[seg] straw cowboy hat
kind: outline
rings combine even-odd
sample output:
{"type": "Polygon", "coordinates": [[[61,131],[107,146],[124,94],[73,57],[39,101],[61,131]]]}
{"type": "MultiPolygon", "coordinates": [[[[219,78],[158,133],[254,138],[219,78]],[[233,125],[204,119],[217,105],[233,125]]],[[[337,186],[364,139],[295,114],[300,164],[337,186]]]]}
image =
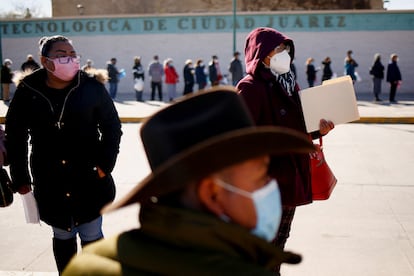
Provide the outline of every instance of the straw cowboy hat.
{"type": "Polygon", "coordinates": [[[151,200],[178,190],[190,182],[200,179],[227,167],[252,158],[268,154],[305,153],[314,151],[313,145],[307,136],[290,129],[271,126],[255,126],[245,105],[242,98],[235,92],[234,88],[220,86],[213,90],[209,90],[186,97],[174,104],[167,107],[151,116],[143,125],[141,129],[141,137],[152,172],[135,186],[125,197],[103,209],[103,213],[137,202],[145,204],[151,200]]]}

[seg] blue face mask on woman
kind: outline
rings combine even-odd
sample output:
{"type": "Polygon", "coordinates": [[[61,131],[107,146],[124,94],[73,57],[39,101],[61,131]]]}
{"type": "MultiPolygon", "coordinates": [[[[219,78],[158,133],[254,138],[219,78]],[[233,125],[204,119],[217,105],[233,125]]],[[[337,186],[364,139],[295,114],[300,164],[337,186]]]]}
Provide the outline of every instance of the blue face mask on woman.
{"type": "Polygon", "coordinates": [[[257,219],[256,226],[251,233],[270,242],[275,238],[280,222],[282,213],[280,192],[278,186],[277,181],[273,179],[263,187],[251,193],[238,188],[219,179],[216,180],[218,184],[227,190],[252,199],[254,203],[257,219]]]}

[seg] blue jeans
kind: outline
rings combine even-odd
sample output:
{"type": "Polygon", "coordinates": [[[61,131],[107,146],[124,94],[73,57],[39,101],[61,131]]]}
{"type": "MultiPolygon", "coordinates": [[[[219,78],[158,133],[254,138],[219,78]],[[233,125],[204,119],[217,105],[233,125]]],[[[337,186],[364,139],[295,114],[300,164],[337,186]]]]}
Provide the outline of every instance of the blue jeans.
{"type": "Polygon", "coordinates": [[[72,238],[76,238],[76,235],[79,234],[81,241],[87,242],[90,241],[94,241],[103,238],[102,225],[102,216],[99,216],[98,218],[90,222],[85,223],[77,226],[74,226],[72,221],[71,232],[56,227],[52,227],[53,231],[53,237],[60,240],[67,240],[72,238]]]}
{"type": "Polygon", "coordinates": [[[109,93],[111,98],[114,99],[115,99],[117,93],[117,89],[118,83],[114,82],[109,82],[109,93]]]}

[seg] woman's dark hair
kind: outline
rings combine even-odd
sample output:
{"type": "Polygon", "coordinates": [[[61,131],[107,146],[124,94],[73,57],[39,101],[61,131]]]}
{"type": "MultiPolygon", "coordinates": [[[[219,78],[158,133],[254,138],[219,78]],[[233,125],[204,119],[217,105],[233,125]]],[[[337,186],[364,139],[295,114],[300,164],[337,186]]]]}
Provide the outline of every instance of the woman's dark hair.
{"type": "Polygon", "coordinates": [[[47,57],[54,43],[59,42],[67,42],[71,43],[71,42],[67,37],[60,35],[56,35],[54,36],[46,37],[46,36],[41,38],[39,41],[39,45],[41,56],[43,56],[47,57]]]}

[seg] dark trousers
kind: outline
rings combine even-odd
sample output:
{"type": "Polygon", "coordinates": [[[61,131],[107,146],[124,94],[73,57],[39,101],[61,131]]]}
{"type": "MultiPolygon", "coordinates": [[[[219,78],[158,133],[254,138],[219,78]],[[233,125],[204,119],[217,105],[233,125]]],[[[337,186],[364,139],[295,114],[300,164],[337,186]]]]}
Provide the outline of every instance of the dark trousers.
{"type": "Polygon", "coordinates": [[[395,101],[395,97],[398,84],[397,80],[396,82],[391,82],[390,85],[390,90],[389,101],[391,102],[395,101]]]}
{"type": "Polygon", "coordinates": [[[194,83],[190,82],[186,82],[184,88],[183,94],[185,95],[191,93],[193,93],[193,89],[194,83]]]}
{"type": "Polygon", "coordinates": [[[77,252],[77,243],[76,238],[77,237],[66,240],[64,240],[53,238],[53,250],[57,267],[60,276],[66,266],[69,262],[73,255],[74,256],[77,252]]]}
{"type": "Polygon", "coordinates": [[[374,76],[373,81],[373,90],[376,101],[377,100],[381,99],[379,97],[381,93],[381,87],[382,79],[379,78],[375,78],[374,76]]]}
{"type": "Polygon", "coordinates": [[[141,103],[143,100],[143,96],[142,98],[143,92],[144,91],[137,91],[135,90],[136,97],[136,101],[140,101],[141,103]]]}
{"type": "MultiPolygon", "coordinates": [[[[291,206],[283,206],[282,209],[282,216],[281,221],[276,238],[273,240],[273,244],[277,247],[283,250],[285,247],[286,242],[289,236],[290,231],[296,208],[297,207],[291,206]]],[[[275,275],[280,275],[280,265],[274,268],[275,275]]]]}
{"type": "Polygon", "coordinates": [[[151,100],[155,100],[155,91],[157,88],[158,92],[158,96],[160,101],[162,101],[162,83],[160,82],[151,82],[151,100]]]}

